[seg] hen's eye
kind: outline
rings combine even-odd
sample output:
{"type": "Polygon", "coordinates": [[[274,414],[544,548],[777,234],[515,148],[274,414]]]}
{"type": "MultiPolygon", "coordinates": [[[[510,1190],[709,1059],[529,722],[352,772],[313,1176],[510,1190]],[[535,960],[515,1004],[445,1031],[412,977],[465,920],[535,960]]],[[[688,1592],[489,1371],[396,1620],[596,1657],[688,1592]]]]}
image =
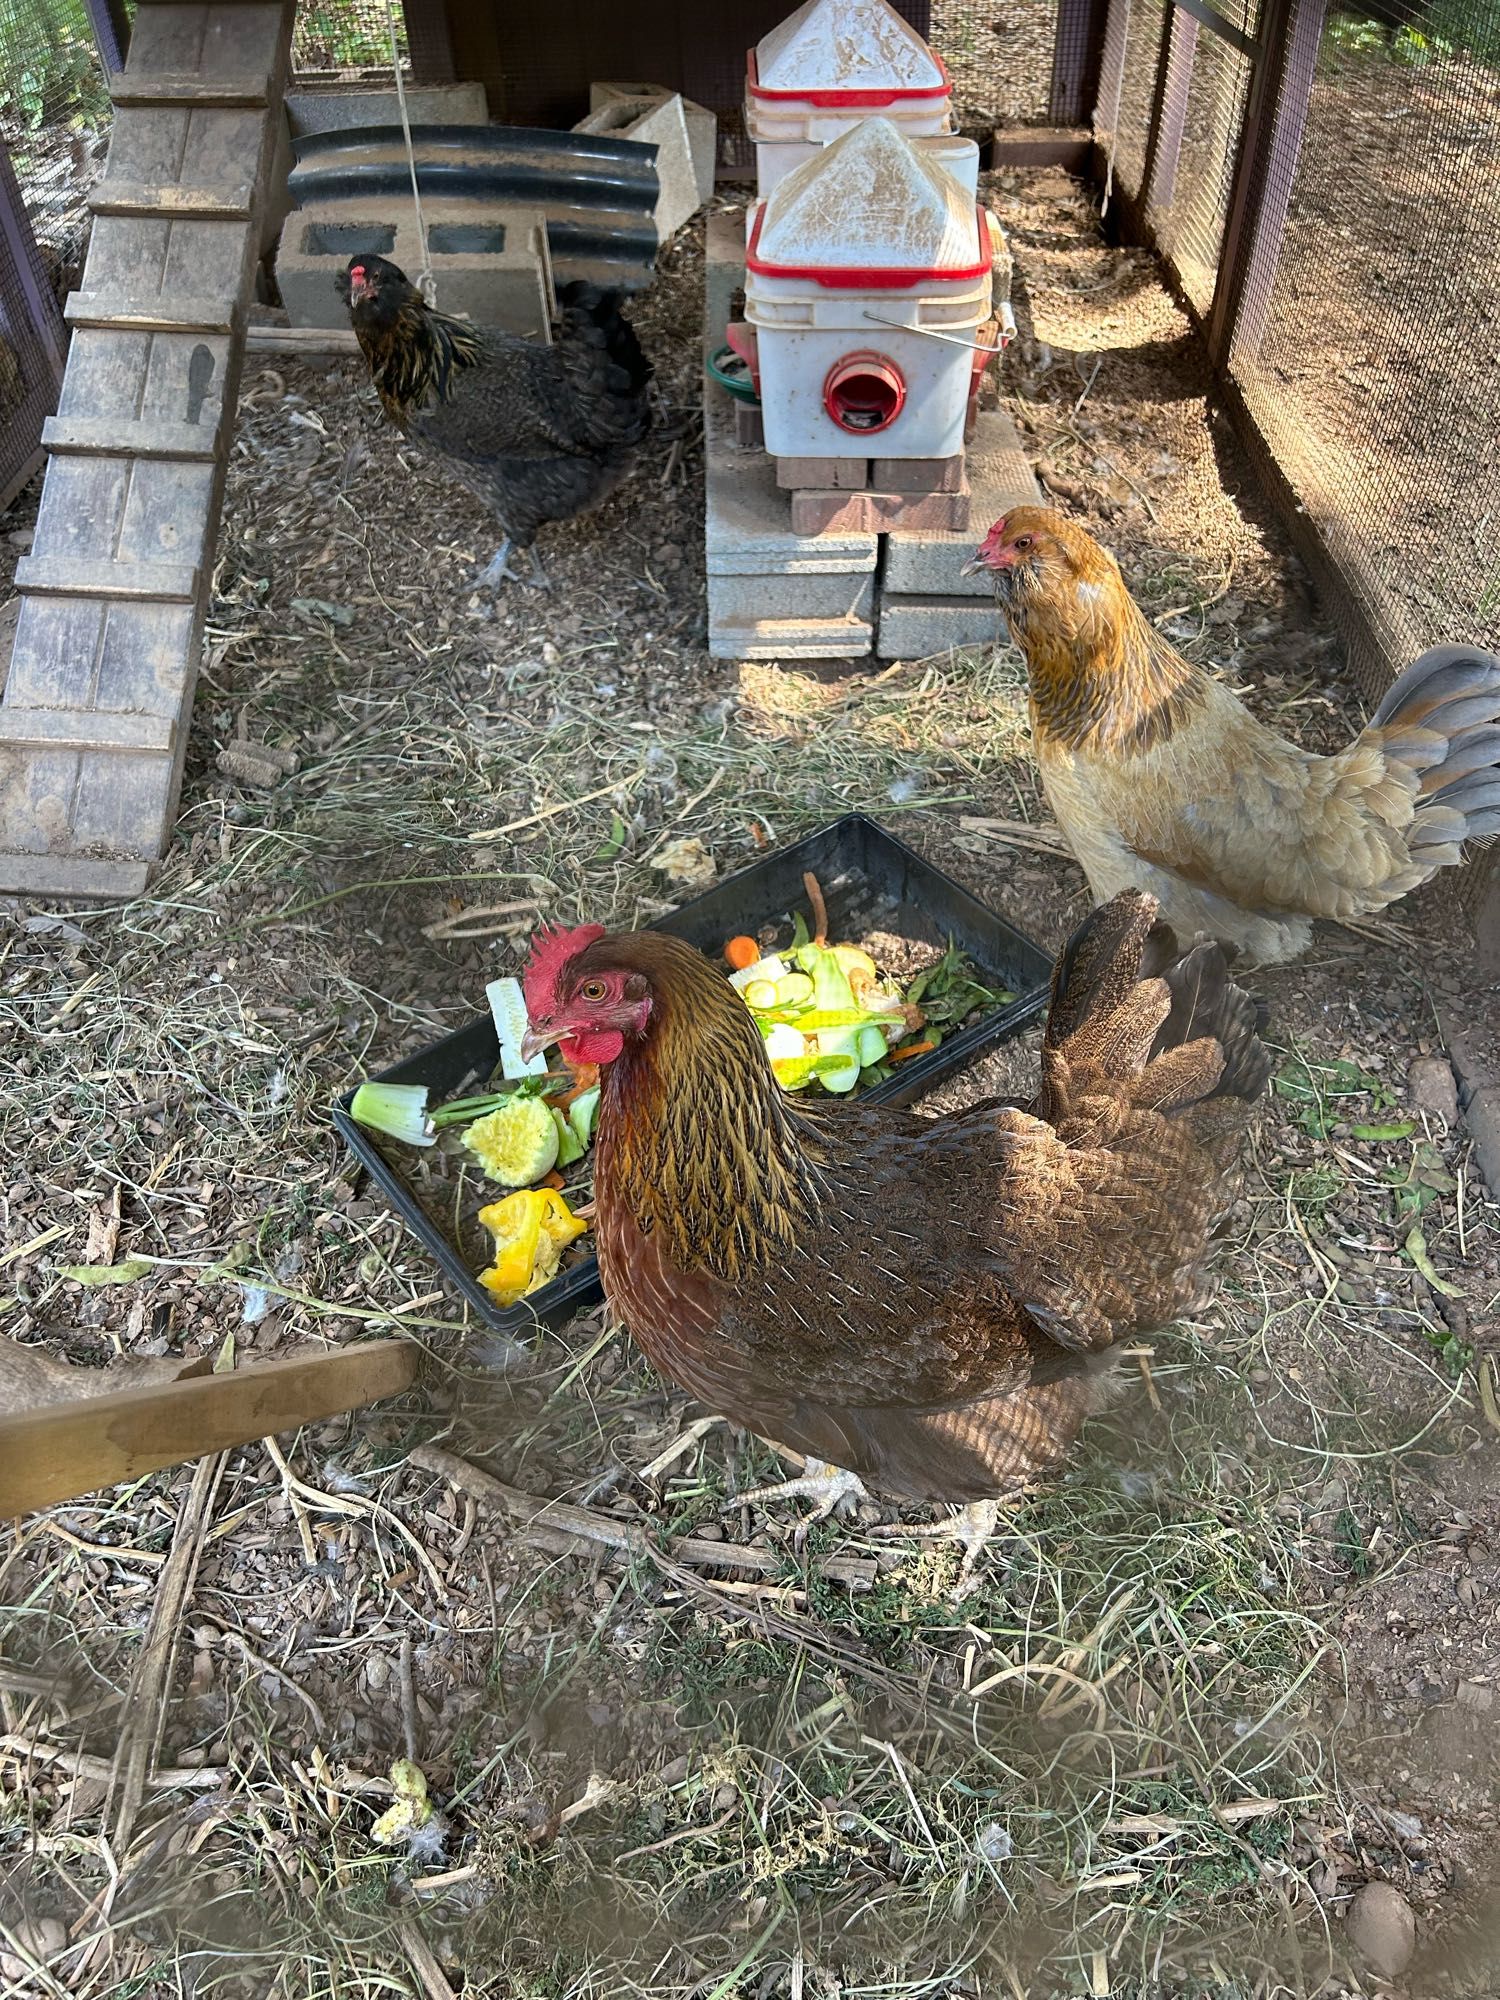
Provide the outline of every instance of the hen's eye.
{"type": "Polygon", "coordinates": [[[1023,551],[1030,548],[1033,544],[1033,538],[1028,535],[1024,535],[1016,539],[1014,546],[1017,551],[1023,551]]]}
{"type": "Polygon", "coordinates": [[[604,981],[597,979],[592,979],[583,983],[580,989],[582,997],[593,1002],[601,1001],[606,997],[607,989],[604,981]]]}

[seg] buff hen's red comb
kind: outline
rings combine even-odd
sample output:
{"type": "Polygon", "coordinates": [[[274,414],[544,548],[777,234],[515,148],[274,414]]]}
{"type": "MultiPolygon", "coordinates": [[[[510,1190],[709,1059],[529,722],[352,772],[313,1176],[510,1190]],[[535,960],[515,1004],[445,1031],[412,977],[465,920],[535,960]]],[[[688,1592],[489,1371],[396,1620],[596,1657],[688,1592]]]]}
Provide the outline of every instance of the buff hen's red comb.
{"type": "Polygon", "coordinates": [[[559,979],[565,965],[594,942],[605,935],[604,925],[588,924],[569,930],[556,927],[542,930],[533,938],[530,956],[523,974],[523,989],[528,1014],[534,1022],[548,1019],[556,1003],[559,979]]]}

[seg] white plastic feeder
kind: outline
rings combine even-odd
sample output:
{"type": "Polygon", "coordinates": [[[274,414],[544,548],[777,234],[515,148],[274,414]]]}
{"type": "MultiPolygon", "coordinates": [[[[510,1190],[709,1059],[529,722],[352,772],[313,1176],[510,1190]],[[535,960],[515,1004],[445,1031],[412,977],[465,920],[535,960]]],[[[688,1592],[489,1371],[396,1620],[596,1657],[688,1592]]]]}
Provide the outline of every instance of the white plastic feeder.
{"type": "Polygon", "coordinates": [[[960,452],[979,330],[990,320],[996,227],[961,182],[886,119],[872,116],[820,151],[753,208],[746,258],[746,318],[755,330],[766,449],[775,456],[941,458],[960,452]]]}
{"type": "Polygon", "coordinates": [[[862,120],[878,113],[910,137],[949,135],[952,131],[950,82],[943,62],[885,0],[809,0],[761,42],[747,56],[745,119],[747,132],[756,145],[758,191],[764,197],[790,172],[862,120]]]}

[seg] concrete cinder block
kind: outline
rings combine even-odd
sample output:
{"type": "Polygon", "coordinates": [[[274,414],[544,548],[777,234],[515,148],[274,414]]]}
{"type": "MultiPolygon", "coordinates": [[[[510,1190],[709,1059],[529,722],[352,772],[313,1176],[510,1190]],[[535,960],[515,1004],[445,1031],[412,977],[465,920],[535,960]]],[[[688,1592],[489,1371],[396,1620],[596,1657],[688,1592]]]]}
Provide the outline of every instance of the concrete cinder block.
{"type": "Polygon", "coordinates": [[[876,533],[898,527],[966,533],[970,517],[969,491],[929,494],[879,492],[872,489],[861,492],[798,490],[791,493],[791,518],[794,531],[809,537],[860,529],[876,533]]]}
{"type": "Polygon", "coordinates": [[[571,129],[579,133],[603,135],[656,146],[659,193],[655,214],[659,242],[665,242],[708,200],[713,190],[717,134],[714,113],[661,86],[607,83],[591,85],[589,115],[571,129]]]}
{"type": "Polygon", "coordinates": [[[734,659],[858,659],[870,656],[875,632],[870,622],[856,619],[796,620],[750,619],[710,624],[708,647],[711,657],[734,659]]]}
{"type": "MultiPolygon", "coordinates": [[[[430,260],[441,310],[531,337],[550,338],[551,285],[545,216],[532,208],[492,210],[478,221],[472,205],[424,202],[430,260]]],[[[349,322],[335,282],[353,254],[372,253],[388,257],[414,278],[423,261],[412,201],[382,198],[375,208],[362,196],[296,210],[285,219],[276,264],[277,282],[292,326],[343,327],[349,322]]]]}
{"type": "Polygon", "coordinates": [[[882,591],[878,615],[877,657],[888,660],[921,659],[952,648],[980,648],[1007,643],[1007,628],[997,605],[975,599],[928,596],[893,597],[882,591]]]}
{"type": "MultiPolygon", "coordinates": [[[[354,130],[400,124],[400,107],[396,90],[392,88],[376,90],[290,91],[284,98],[287,124],[293,139],[330,130],[354,130]]],[[[404,91],[410,124],[457,125],[486,125],[489,114],[483,85],[474,81],[413,86],[404,91]]]]}
{"type": "Polygon", "coordinates": [[[861,490],[873,483],[869,476],[869,460],[826,457],[781,457],[775,458],[777,485],[784,489],[820,489],[861,490]]]}
{"type": "Polygon", "coordinates": [[[965,454],[959,453],[943,458],[911,459],[876,459],[871,463],[869,485],[878,490],[912,493],[948,493],[962,490],[965,470],[965,454]]]}
{"type": "Polygon", "coordinates": [[[1040,503],[1040,493],[1009,415],[1003,409],[989,409],[979,414],[975,438],[966,456],[970,498],[970,527],[962,533],[917,529],[909,523],[902,523],[886,535],[883,587],[888,596],[967,597],[989,601],[994,594],[987,574],[964,578],[959,573],[994,520],[1013,506],[1040,503]]]}
{"type": "Polygon", "coordinates": [[[719,573],[707,577],[709,630],[726,625],[752,624],[765,621],[805,623],[852,620],[873,626],[874,619],[874,571],[805,572],[783,575],[719,573]]]}

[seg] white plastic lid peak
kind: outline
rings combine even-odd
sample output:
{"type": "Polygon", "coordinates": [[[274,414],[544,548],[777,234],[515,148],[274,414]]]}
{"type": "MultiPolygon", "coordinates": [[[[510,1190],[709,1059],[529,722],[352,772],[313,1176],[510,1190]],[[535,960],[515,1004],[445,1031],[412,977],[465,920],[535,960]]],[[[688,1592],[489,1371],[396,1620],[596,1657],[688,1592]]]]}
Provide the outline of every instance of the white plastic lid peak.
{"type": "Polygon", "coordinates": [[[988,245],[980,250],[974,201],[960,182],[924,149],[912,143],[887,119],[870,116],[787,175],[766,198],[751,264],[794,269],[901,269],[935,275],[969,273],[988,259],[988,245]]]}
{"type": "Polygon", "coordinates": [[[884,0],[810,0],[759,42],[756,52],[756,79],[760,89],[780,91],[943,90],[948,86],[945,72],[922,37],[884,0]]]}

